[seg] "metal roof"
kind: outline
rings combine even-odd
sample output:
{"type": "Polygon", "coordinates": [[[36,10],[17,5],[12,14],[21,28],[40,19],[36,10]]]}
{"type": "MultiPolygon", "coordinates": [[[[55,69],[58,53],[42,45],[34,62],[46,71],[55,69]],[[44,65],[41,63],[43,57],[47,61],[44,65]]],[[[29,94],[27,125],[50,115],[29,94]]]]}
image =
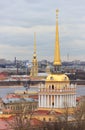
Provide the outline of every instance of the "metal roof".
{"type": "Polygon", "coordinates": [[[36,102],[38,100],[31,98],[9,98],[7,99],[3,99],[3,103],[7,104],[10,103],[14,103],[27,102],[36,102]]]}

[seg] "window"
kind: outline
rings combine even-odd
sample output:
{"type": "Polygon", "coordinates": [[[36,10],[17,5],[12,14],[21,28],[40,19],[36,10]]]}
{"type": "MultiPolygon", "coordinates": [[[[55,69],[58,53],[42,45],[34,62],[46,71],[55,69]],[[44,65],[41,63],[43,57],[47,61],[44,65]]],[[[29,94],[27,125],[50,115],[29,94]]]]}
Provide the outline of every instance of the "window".
{"type": "Polygon", "coordinates": [[[49,118],[49,121],[51,121],[51,118],[49,118]]]}
{"type": "Polygon", "coordinates": [[[55,79],[51,76],[50,79],[51,80],[55,79]]]}
{"type": "Polygon", "coordinates": [[[65,77],[64,80],[67,80],[67,77],[65,77]]]}
{"type": "Polygon", "coordinates": [[[43,117],[43,121],[46,121],[45,117],[44,119],[43,117]]]}
{"type": "Polygon", "coordinates": [[[54,106],[54,102],[52,102],[52,106],[54,106]]]}
{"type": "Polygon", "coordinates": [[[54,90],[54,85],[52,85],[52,89],[54,90]]]}

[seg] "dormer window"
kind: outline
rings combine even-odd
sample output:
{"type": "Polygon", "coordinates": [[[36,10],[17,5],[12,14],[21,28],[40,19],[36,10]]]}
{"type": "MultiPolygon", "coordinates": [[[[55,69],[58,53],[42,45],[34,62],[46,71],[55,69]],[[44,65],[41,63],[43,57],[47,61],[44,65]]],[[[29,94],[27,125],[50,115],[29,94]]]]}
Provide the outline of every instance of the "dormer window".
{"type": "Polygon", "coordinates": [[[53,77],[51,75],[50,80],[53,80],[53,77]]]}
{"type": "Polygon", "coordinates": [[[67,80],[67,77],[65,77],[64,80],[67,80]]]}

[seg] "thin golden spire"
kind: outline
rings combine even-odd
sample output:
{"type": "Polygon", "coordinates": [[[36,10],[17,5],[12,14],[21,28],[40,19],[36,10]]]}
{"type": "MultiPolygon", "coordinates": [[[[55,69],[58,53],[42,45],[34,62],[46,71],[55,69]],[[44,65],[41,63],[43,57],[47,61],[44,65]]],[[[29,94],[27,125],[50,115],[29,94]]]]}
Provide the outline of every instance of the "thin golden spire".
{"type": "Polygon", "coordinates": [[[38,74],[38,65],[36,52],[36,33],[34,31],[34,51],[33,55],[32,66],[30,75],[33,76],[37,76],[38,74]]]}
{"type": "Polygon", "coordinates": [[[54,59],[54,66],[61,66],[60,52],[59,42],[59,38],[58,27],[58,12],[60,11],[56,10],[56,37],[55,46],[54,59]]]}

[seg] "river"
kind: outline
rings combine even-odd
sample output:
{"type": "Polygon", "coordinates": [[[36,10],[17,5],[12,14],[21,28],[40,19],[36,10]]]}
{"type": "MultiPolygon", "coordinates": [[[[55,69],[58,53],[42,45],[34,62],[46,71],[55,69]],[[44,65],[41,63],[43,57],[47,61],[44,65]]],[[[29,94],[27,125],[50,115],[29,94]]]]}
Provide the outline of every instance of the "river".
{"type": "MultiPolygon", "coordinates": [[[[7,88],[9,87],[3,87],[5,88],[0,88],[0,97],[2,97],[6,96],[6,94],[12,93],[17,90],[25,90],[25,88],[23,87],[11,87],[7,88]]],[[[81,86],[83,85],[79,86],[81,85],[77,86],[76,94],[78,96],[76,97],[81,96],[85,96],[85,86],[81,86]]],[[[33,91],[34,90],[38,91],[38,89],[37,88],[33,88],[33,87],[29,89],[29,91],[33,91]]]]}

